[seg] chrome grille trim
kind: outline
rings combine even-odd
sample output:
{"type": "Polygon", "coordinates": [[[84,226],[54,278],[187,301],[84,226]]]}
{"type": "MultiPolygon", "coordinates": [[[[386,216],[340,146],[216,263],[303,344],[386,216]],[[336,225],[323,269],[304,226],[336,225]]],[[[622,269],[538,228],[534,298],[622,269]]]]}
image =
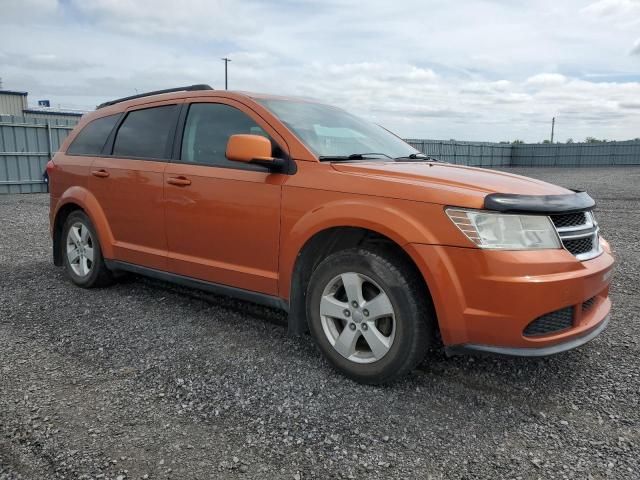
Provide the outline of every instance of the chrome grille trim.
{"type": "Polygon", "coordinates": [[[562,242],[564,248],[574,255],[578,261],[583,261],[598,257],[602,252],[599,240],[599,228],[592,212],[588,211],[584,213],[584,223],[580,225],[562,226],[556,226],[559,224],[564,224],[564,215],[551,215],[550,217],[555,227],[559,237],[562,242]],[[577,253],[571,249],[575,243],[569,240],[587,239],[591,238],[591,248],[589,251],[577,253]]]}
{"type": "Polygon", "coordinates": [[[596,227],[591,227],[593,228],[575,230],[571,231],[561,231],[557,229],[559,234],[563,240],[576,239],[590,237],[599,232],[599,229],[596,227]]]}

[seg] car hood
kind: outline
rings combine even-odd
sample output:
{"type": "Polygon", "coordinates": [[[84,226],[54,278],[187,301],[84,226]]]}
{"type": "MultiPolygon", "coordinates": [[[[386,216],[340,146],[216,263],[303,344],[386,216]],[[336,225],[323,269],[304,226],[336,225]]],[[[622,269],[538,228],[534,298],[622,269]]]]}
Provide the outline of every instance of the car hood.
{"type": "Polygon", "coordinates": [[[486,195],[492,193],[503,193],[527,195],[553,195],[572,194],[572,191],[549,183],[519,175],[488,169],[455,165],[437,162],[395,162],[384,162],[332,163],[333,168],[340,172],[379,181],[388,185],[385,192],[399,198],[460,206],[481,207],[486,195]]]}

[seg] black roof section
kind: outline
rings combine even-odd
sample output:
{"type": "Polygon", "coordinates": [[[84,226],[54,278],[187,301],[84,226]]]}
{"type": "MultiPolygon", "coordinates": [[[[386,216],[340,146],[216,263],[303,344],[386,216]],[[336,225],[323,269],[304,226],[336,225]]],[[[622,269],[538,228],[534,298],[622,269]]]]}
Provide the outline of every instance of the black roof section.
{"type": "Polygon", "coordinates": [[[105,102],[97,106],[96,110],[98,109],[109,106],[126,101],[145,97],[168,93],[184,91],[192,91],[209,90],[213,90],[213,88],[206,84],[196,84],[194,85],[186,86],[148,92],[125,97],[105,102]]]}
{"type": "Polygon", "coordinates": [[[0,94],[19,95],[23,96],[27,96],[28,94],[28,92],[21,91],[5,90],[0,89],[0,94]]]}
{"type": "Polygon", "coordinates": [[[75,112],[58,110],[48,109],[47,110],[41,109],[37,109],[23,109],[23,113],[36,114],[54,115],[67,116],[80,117],[85,113],[81,112],[75,112]]]}

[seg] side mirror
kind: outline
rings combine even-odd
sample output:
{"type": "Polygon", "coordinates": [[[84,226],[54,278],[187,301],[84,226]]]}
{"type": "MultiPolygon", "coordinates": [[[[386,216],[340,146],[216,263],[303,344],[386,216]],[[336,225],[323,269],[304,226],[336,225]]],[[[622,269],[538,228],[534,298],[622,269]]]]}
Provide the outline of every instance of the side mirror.
{"type": "Polygon", "coordinates": [[[262,165],[274,169],[280,169],[283,165],[283,160],[271,156],[272,148],[270,140],[261,135],[245,134],[236,134],[229,137],[226,149],[226,156],[228,160],[262,165]]]}

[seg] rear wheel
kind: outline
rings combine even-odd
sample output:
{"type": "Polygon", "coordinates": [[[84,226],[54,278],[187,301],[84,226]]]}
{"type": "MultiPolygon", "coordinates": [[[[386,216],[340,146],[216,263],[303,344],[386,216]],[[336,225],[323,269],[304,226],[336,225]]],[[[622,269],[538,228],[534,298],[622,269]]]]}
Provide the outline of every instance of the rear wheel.
{"type": "Polygon", "coordinates": [[[393,254],[383,254],[363,249],[350,249],[333,254],[320,263],[311,277],[307,297],[307,314],[310,330],[321,351],[336,368],[349,377],[363,383],[379,384],[391,381],[409,372],[423,359],[431,341],[434,321],[428,294],[418,275],[405,259],[393,254]]]}
{"type": "Polygon", "coordinates": [[[105,286],[111,283],[113,279],[112,273],[107,268],[104,262],[97,234],[88,216],[83,211],[75,211],[69,215],[63,228],[61,245],[63,257],[63,264],[71,280],[77,285],[84,288],[89,288],[105,286]]]}

